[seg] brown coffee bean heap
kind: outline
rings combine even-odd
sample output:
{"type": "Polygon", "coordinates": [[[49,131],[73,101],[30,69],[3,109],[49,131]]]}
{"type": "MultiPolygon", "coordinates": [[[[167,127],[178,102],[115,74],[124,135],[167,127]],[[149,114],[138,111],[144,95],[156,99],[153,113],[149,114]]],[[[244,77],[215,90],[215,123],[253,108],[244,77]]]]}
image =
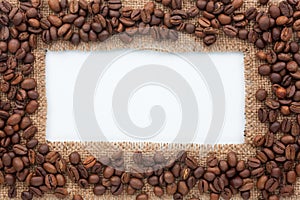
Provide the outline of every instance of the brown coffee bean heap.
{"type": "Polygon", "coordinates": [[[29,116],[37,111],[39,105],[37,101],[39,95],[36,90],[37,84],[35,79],[30,76],[33,69],[33,65],[35,58],[32,52],[37,46],[37,35],[42,32],[40,25],[40,15],[38,9],[40,4],[39,1],[25,2],[21,2],[19,7],[13,7],[10,2],[5,0],[0,2],[0,71],[1,75],[0,86],[0,91],[7,96],[8,101],[4,98],[0,100],[0,180],[0,184],[6,184],[8,187],[8,197],[13,198],[17,195],[16,181],[26,182],[29,187],[29,191],[23,192],[22,199],[31,199],[34,193],[41,194],[43,190],[47,190],[46,186],[42,187],[46,174],[54,172],[39,171],[37,167],[34,173],[28,167],[37,163],[36,152],[34,149],[38,144],[36,137],[37,127],[32,122],[29,116]]]}
{"type": "MultiPolygon", "coordinates": [[[[268,13],[263,14],[256,11],[254,30],[251,39],[258,49],[264,49],[268,44],[272,44],[270,50],[257,52],[257,58],[264,62],[257,70],[260,75],[269,77],[272,86],[270,95],[265,89],[259,89],[256,94],[256,100],[264,102],[265,106],[258,111],[258,117],[260,122],[269,124],[269,129],[267,133],[255,136],[253,143],[258,149],[256,157],[251,159],[248,164],[251,168],[251,175],[258,179],[256,186],[261,192],[262,198],[267,199],[278,199],[281,197],[291,196],[294,192],[294,185],[299,174],[299,136],[300,130],[299,126],[300,100],[299,81],[300,75],[299,67],[300,61],[299,46],[296,41],[299,36],[298,31],[300,7],[299,1],[281,1],[278,5],[270,5],[268,13]],[[283,118],[286,116],[292,116],[292,118],[283,118]],[[278,140],[276,134],[280,135],[278,140]],[[282,116],[281,121],[278,116],[282,116]],[[293,33],[296,33],[294,38],[293,33]]],[[[250,13],[250,9],[246,12],[250,13]]]]}
{"type": "MultiPolygon", "coordinates": [[[[182,0],[171,0],[157,1],[170,8],[170,11],[166,12],[156,7],[155,2],[147,2],[142,9],[134,9],[130,7],[122,6],[121,0],[110,0],[106,1],[94,0],[89,3],[85,0],[71,0],[68,4],[64,1],[50,0],[48,2],[50,9],[55,13],[42,19],[41,18],[42,38],[45,43],[56,41],[61,38],[64,40],[70,41],[77,46],[80,42],[99,41],[104,41],[113,35],[117,34],[122,42],[129,43],[133,40],[133,36],[137,34],[144,35],[150,34],[154,40],[159,40],[168,39],[173,40],[177,40],[179,31],[194,35],[203,39],[205,45],[211,45],[216,41],[219,31],[223,26],[223,31],[228,35],[232,37],[238,35],[238,29],[243,28],[248,25],[248,20],[244,14],[234,12],[242,6],[244,0],[220,1],[216,1],[198,0],[195,5],[187,10],[182,10],[182,0]],[[186,21],[189,19],[194,18],[199,16],[200,10],[203,14],[199,19],[197,25],[186,21]],[[86,20],[89,18],[93,20],[86,20]]],[[[246,29],[242,29],[241,35],[245,35],[246,29]]]]}

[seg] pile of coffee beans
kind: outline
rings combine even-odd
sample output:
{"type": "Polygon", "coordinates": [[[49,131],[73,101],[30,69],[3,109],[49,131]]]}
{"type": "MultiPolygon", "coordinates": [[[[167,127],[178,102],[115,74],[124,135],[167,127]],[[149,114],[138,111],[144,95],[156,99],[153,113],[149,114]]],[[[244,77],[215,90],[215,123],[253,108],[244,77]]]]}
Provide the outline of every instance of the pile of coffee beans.
{"type": "MultiPolygon", "coordinates": [[[[300,2],[296,0],[284,0],[275,5],[268,5],[268,13],[252,7],[243,12],[239,11],[243,4],[243,0],[197,0],[193,6],[184,11],[182,0],[158,0],[149,2],[139,9],[128,7],[119,0],[48,0],[48,5],[52,13],[48,16],[41,16],[41,0],[20,0],[18,6],[13,6],[8,0],[1,0],[0,5],[0,91],[6,96],[0,100],[0,184],[5,184],[8,188],[8,198],[15,198],[19,192],[22,199],[29,200],[35,197],[41,197],[46,193],[51,193],[58,198],[64,198],[70,196],[66,187],[67,178],[82,188],[87,188],[92,185],[95,195],[109,194],[114,195],[135,195],[138,200],[149,199],[149,195],[142,190],[147,184],[153,188],[153,193],[158,197],[169,195],[176,199],[182,199],[194,188],[199,189],[199,196],[204,193],[209,193],[211,199],[229,199],[238,194],[244,199],[249,199],[251,189],[256,188],[261,191],[261,198],[273,200],[292,195],[294,191],[294,185],[300,174],[300,91],[300,59],[299,46],[297,41],[300,36],[300,2]],[[135,35],[149,35],[155,40],[177,40],[180,32],[190,34],[203,39],[204,44],[211,45],[216,42],[218,35],[222,33],[229,37],[236,37],[249,42],[259,49],[256,55],[263,64],[258,67],[258,74],[269,77],[272,84],[271,92],[265,88],[260,88],[256,93],[256,99],[265,103],[258,111],[258,119],[263,123],[267,123],[269,130],[265,133],[257,134],[253,140],[253,144],[257,149],[256,156],[239,161],[235,152],[229,152],[226,159],[220,160],[213,155],[208,156],[206,166],[200,166],[195,158],[190,156],[188,152],[182,151],[178,155],[167,158],[162,152],[156,152],[151,156],[136,151],[132,158],[134,164],[128,168],[124,163],[124,152],[118,152],[110,157],[105,156],[98,160],[92,156],[82,158],[78,152],[71,153],[67,159],[58,152],[52,151],[47,144],[40,144],[36,138],[37,128],[33,123],[30,116],[38,110],[39,105],[38,101],[37,82],[32,76],[35,60],[34,49],[38,48],[37,40],[39,36],[47,44],[61,40],[69,41],[74,45],[78,45],[82,42],[103,42],[113,35],[118,35],[121,41],[131,43],[135,35]],[[17,191],[16,182],[24,182],[28,189],[24,191],[17,191]],[[158,2],[167,8],[163,10],[156,7],[158,2]],[[191,19],[196,19],[197,23],[191,23],[191,19]]],[[[261,5],[267,5],[269,0],[258,0],[261,5]]],[[[74,200],[84,199],[79,195],[73,195],[74,200]]]]}

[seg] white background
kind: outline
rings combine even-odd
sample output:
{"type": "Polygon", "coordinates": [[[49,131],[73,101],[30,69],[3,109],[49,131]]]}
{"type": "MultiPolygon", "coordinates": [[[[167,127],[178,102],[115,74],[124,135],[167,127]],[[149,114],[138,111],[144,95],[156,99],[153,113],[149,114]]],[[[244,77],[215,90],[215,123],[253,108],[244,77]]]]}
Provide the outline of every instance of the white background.
{"type": "MultiPolygon", "coordinates": [[[[141,141],[122,133],[114,123],[111,108],[111,98],[114,87],[117,83],[131,68],[136,67],[132,63],[133,56],[138,59],[139,65],[148,64],[154,62],[165,65],[170,66],[187,79],[190,84],[201,107],[199,115],[199,120],[202,124],[202,132],[197,133],[194,143],[202,144],[205,137],[205,130],[208,130],[212,116],[212,108],[209,91],[202,77],[197,77],[186,63],[175,57],[171,59],[167,55],[148,52],[146,54],[142,53],[135,55],[131,55],[125,56],[113,63],[100,80],[98,84],[95,96],[95,111],[97,120],[101,122],[103,131],[108,141],[141,141]],[[154,56],[159,57],[159,59],[153,60],[154,56]]],[[[46,139],[52,141],[81,141],[80,137],[76,130],[73,113],[73,94],[75,82],[82,65],[89,55],[87,52],[77,52],[73,51],[63,52],[54,52],[48,51],[46,57],[46,87],[48,108],[47,115],[47,120],[46,139]]],[[[226,105],[225,122],[218,144],[238,144],[244,142],[244,128],[245,124],[244,113],[245,90],[244,81],[244,72],[243,57],[242,53],[210,53],[209,55],[221,77],[225,91],[226,105]]],[[[138,126],[143,127],[147,126],[152,121],[149,121],[149,111],[153,105],[160,105],[166,110],[166,123],[163,131],[155,137],[146,141],[149,142],[172,142],[180,126],[181,116],[181,109],[175,96],[164,88],[151,85],[136,91],[128,103],[128,111],[132,121],[138,126]]]]}

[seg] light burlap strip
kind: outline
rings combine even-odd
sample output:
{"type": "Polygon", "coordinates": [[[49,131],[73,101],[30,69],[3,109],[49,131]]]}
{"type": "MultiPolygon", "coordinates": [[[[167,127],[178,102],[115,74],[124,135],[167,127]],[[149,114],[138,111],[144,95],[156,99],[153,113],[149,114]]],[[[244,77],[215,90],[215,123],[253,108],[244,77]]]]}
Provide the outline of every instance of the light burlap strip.
{"type": "MultiPolygon", "coordinates": [[[[257,69],[261,62],[256,60],[255,55],[256,49],[249,43],[236,39],[226,37],[224,34],[220,34],[216,43],[210,47],[205,47],[200,39],[186,34],[181,34],[177,42],[166,41],[158,42],[154,41],[149,37],[136,36],[131,44],[127,45],[123,44],[116,36],[103,43],[81,43],[79,46],[75,47],[68,42],[61,41],[46,45],[39,38],[38,45],[38,49],[34,51],[36,59],[35,64],[35,70],[33,75],[36,79],[38,83],[38,90],[40,94],[39,102],[40,106],[38,112],[33,116],[34,122],[38,127],[39,131],[37,137],[40,142],[46,142],[45,138],[46,122],[47,102],[45,90],[45,60],[46,50],[61,51],[70,50],[93,51],[99,50],[128,49],[146,49],[157,50],[168,49],[169,51],[184,52],[243,52],[244,55],[246,95],[245,100],[245,113],[246,123],[244,135],[245,135],[245,144],[239,145],[218,145],[212,146],[192,144],[188,145],[177,145],[173,146],[169,144],[143,143],[143,151],[147,154],[151,154],[156,150],[165,147],[178,149],[179,148],[188,150],[190,154],[196,157],[201,165],[205,165],[205,157],[200,156],[204,153],[211,152],[221,159],[225,158],[227,152],[232,150],[237,152],[239,159],[246,160],[248,156],[253,156],[256,150],[251,144],[252,139],[256,134],[265,133],[267,129],[266,125],[260,123],[257,118],[257,110],[263,105],[255,100],[255,93],[257,89],[262,88],[267,89],[270,93],[270,84],[269,80],[258,75],[257,69]]],[[[97,142],[92,144],[88,144],[71,142],[55,142],[49,143],[54,150],[58,151],[66,158],[71,152],[76,150],[81,153],[83,158],[92,153],[96,155],[110,155],[118,149],[126,151],[125,156],[130,157],[134,151],[139,150],[140,144],[126,142],[120,143],[97,142]],[[86,145],[95,145],[104,150],[100,152],[89,152],[83,147],[86,145]]],[[[71,195],[70,198],[75,194],[81,194],[86,199],[98,199],[93,195],[91,186],[89,189],[80,189],[77,185],[72,183],[68,179],[67,186],[68,190],[71,195]]],[[[123,0],[123,5],[140,8],[150,0],[123,0]]],[[[98,198],[101,199],[133,199],[135,196],[127,196],[124,194],[118,197],[107,194],[98,198]]],[[[186,198],[195,197],[202,199],[208,199],[208,195],[199,196],[199,193],[195,187],[186,198]]],[[[256,0],[246,0],[241,10],[242,11],[252,6],[258,7],[256,0]]],[[[43,0],[42,12],[43,16],[47,16],[50,12],[47,5],[47,0],[43,0]]],[[[7,187],[0,187],[0,199],[7,199],[7,187]]],[[[295,189],[295,195],[288,199],[297,199],[300,194],[300,185],[298,180],[295,189]]],[[[184,0],[183,10],[195,5],[195,1],[188,0],[184,0]]],[[[148,184],[143,190],[149,193],[151,199],[156,199],[151,188],[148,184]]],[[[27,188],[23,184],[17,183],[18,198],[21,192],[27,188]]],[[[251,199],[258,199],[259,192],[255,190],[251,192],[251,199]]],[[[48,199],[54,199],[53,195],[47,195],[44,197],[48,199]]],[[[260,6],[259,9],[266,10],[267,6],[260,6]]],[[[155,4],[159,7],[168,10],[160,4],[155,4]]],[[[172,155],[172,150],[166,152],[167,155],[172,155]]],[[[164,196],[163,199],[171,199],[171,196],[164,196]]],[[[17,4],[16,0],[12,0],[13,4],[17,4]]],[[[238,195],[233,199],[241,199],[238,195]]],[[[195,22],[195,19],[191,21],[195,22]]]]}

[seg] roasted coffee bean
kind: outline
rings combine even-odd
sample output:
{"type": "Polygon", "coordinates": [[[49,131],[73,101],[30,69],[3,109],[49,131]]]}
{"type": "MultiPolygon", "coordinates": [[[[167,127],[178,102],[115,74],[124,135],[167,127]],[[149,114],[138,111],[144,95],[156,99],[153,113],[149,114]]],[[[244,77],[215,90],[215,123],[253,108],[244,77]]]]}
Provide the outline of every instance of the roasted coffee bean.
{"type": "MultiPolygon", "coordinates": [[[[88,180],[89,184],[96,184],[100,181],[100,177],[98,175],[94,174],[93,174],[89,176],[88,180]]],[[[119,182],[113,179],[117,179],[112,177],[111,179],[112,185],[119,185],[120,184],[120,180],[119,182]],[[117,183],[118,182],[118,184],[114,184],[117,183]]]]}
{"type": "Polygon", "coordinates": [[[84,159],[83,164],[86,169],[90,169],[91,168],[96,164],[96,160],[94,156],[88,156],[88,157],[84,159]]]}
{"type": "Polygon", "coordinates": [[[48,0],[48,4],[50,9],[55,12],[57,12],[57,13],[61,11],[61,8],[59,0],[48,0]]]}
{"type": "Polygon", "coordinates": [[[187,195],[187,194],[189,191],[188,187],[185,181],[179,181],[177,185],[177,188],[179,193],[184,196],[187,195]]]}
{"type": "Polygon", "coordinates": [[[237,36],[238,32],[238,29],[233,26],[229,25],[225,25],[223,29],[224,32],[227,36],[232,37],[233,37],[237,36]]]}
{"type": "Polygon", "coordinates": [[[193,173],[196,178],[198,179],[202,177],[205,171],[203,167],[199,166],[199,167],[195,169],[193,173]]]}
{"type": "Polygon", "coordinates": [[[285,153],[286,159],[290,160],[294,160],[296,155],[296,150],[295,146],[290,144],[291,145],[287,145],[285,151],[285,153]]]}
{"type": "Polygon", "coordinates": [[[144,185],[143,181],[137,178],[131,178],[130,182],[129,180],[129,185],[133,188],[139,190],[143,188],[144,186],[144,185]]]}
{"type": "Polygon", "coordinates": [[[227,161],[229,166],[232,167],[236,167],[237,163],[237,157],[235,152],[231,152],[227,154],[227,161]]]}
{"type": "Polygon", "coordinates": [[[74,165],[80,164],[79,163],[81,160],[80,154],[77,152],[72,152],[69,156],[69,161],[74,165]]]}
{"type": "Polygon", "coordinates": [[[57,173],[56,167],[50,163],[47,162],[43,164],[43,167],[48,173],[55,174],[57,173]]]}
{"type": "Polygon", "coordinates": [[[87,188],[89,184],[87,180],[85,179],[79,179],[78,182],[79,187],[85,189],[87,188]]]}
{"type": "Polygon", "coordinates": [[[30,183],[31,186],[37,186],[35,187],[41,186],[44,182],[44,178],[41,176],[35,176],[31,178],[30,183]]]}
{"type": "Polygon", "coordinates": [[[257,100],[262,101],[264,101],[266,99],[267,95],[268,95],[266,90],[262,89],[258,89],[260,90],[257,90],[256,95],[255,95],[257,100]]]}
{"type": "Polygon", "coordinates": [[[23,191],[21,194],[21,196],[22,200],[31,200],[33,198],[33,194],[31,192],[27,191],[23,191]]]}
{"type": "Polygon", "coordinates": [[[174,175],[170,172],[165,172],[164,175],[164,179],[168,185],[169,184],[170,184],[174,182],[175,180],[175,179],[174,175]]]}
{"type": "Polygon", "coordinates": [[[27,154],[28,150],[25,146],[20,144],[17,144],[13,146],[13,150],[15,154],[20,155],[22,156],[27,154]]]}
{"type": "Polygon", "coordinates": [[[281,39],[286,42],[290,40],[292,36],[292,29],[287,27],[286,27],[282,30],[281,35],[281,39]]]}
{"type": "Polygon", "coordinates": [[[258,71],[260,75],[265,76],[270,75],[271,71],[271,69],[270,65],[264,64],[265,65],[261,65],[258,69],[258,71]]]}
{"type": "Polygon", "coordinates": [[[258,21],[259,28],[264,31],[268,30],[270,26],[270,19],[268,17],[264,15],[265,16],[260,17],[258,21]]]}
{"type": "Polygon", "coordinates": [[[76,167],[81,177],[87,179],[88,177],[88,172],[86,168],[81,164],[77,165],[76,167]]]}
{"type": "Polygon", "coordinates": [[[268,0],[259,0],[259,3],[263,5],[265,5],[270,1],[268,0]]]}
{"type": "Polygon", "coordinates": [[[63,188],[59,187],[55,189],[54,194],[56,197],[62,199],[62,198],[66,198],[68,196],[68,192],[66,188],[63,188]]]}
{"type": "Polygon", "coordinates": [[[250,158],[249,157],[248,162],[249,167],[253,168],[257,168],[260,167],[261,163],[259,159],[255,158],[250,158]]]}
{"type": "Polygon", "coordinates": [[[57,186],[57,180],[55,176],[56,175],[51,174],[47,174],[45,177],[45,184],[47,187],[47,188],[51,189],[55,189],[57,186]]]}
{"type": "Polygon", "coordinates": [[[35,134],[37,132],[37,128],[34,126],[32,125],[30,126],[23,131],[23,135],[24,139],[28,139],[27,140],[32,138],[35,134]]]}
{"type": "Polygon", "coordinates": [[[138,195],[137,194],[136,200],[148,200],[148,195],[143,193],[142,193],[138,195]]]}
{"type": "Polygon", "coordinates": [[[205,174],[204,172],[203,178],[208,181],[213,181],[215,177],[215,174],[211,172],[206,172],[205,174]]]}
{"type": "Polygon", "coordinates": [[[21,158],[19,157],[15,157],[14,159],[13,157],[12,164],[13,166],[17,172],[19,172],[23,170],[24,166],[24,164],[21,158]]]}
{"type": "Polygon", "coordinates": [[[273,192],[278,188],[279,184],[280,183],[276,180],[278,179],[272,178],[271,178],[267,180],[265,184],[265,189],[269,192],[273,192]]]}
{"type": "Polygon", "coordinates": [[[208,166],[210,167],[214,167],[218,165],[218,159],[213,155],[212,155],[208,157],[206,161],[208,166]]]}
{"type": "Polygon", "coordinates": [[[69,177],[73,182],[77,182],[79,179],[80,178],[78,170],[77,171],[76,167],[72,166],[68,168],[68,175],[69,177]]]}
{"type": "Polygon", "coordinates": [[[274,123],[276,121],[277,121],[278,112],[274,110],[270,110],[269,115],[269,122],[274,123]]]}
{"type": "Polygon", "coordinates": [[[75,194],[72,199],[73,200],[83,200],[83,197],[81,195],[77,194],[75,194]]]}
{"type": "Polygon", "coordinates": [[[224,190],[225,184],[223,180],[224,179],[222,179],[219,177],[218,177],[214,179],[213,184],[214,187],[217,192],[220,192],[224,190]]]}
{"type": "Polygon", "coordinates": [[[204,43],[209,46],[216,42],[216,36],[214,35],[207,35],[209,36],[205,36],[203,40],[204,43]]]}
{"type": "Polygon", "coordinates": [[[59,174],[56,175],[57,186],[64,186],[65,184],[66,183],[65,178],[63,175],[59,174]]]}
{"type": "Polygon", "coordinates": [[[236,177],[231,180],[230,179],[230,184],[233,188],[237,189],[241,187],[243,184],[243,180],[238,176],[236,177]]]}
{"type": "Polygon", "coordinates": [[[279,8],[282,14],[287,17],[291,17],[293,14],[293,10],[291,5],[289,5],[285,0],[284,2],[280,2],[279,4],[279,8]]]}
{"type": "Polygon", "coordinates": [[[104,178],[105,178],[109,179],[114,173],[114,169],[115,168],[108,166],[104,169],[103,174],[104,178]]]}
{"type": "Polygon", "coordinates": [[[263,146],[265,143],[265,137],[262,135],[259,135],[255,136],[255,137],[253,141],[253,144],[257,147],[263,146]]]}
{"type": "Polygon", "coordinates": [[[265,102],[266,105],[271,109],[278,109],[280,107],[280,103],[276,100],[269,98],[267,98],[265,102]]]}
{"type": "Polygon", "coordinates": [[[182,8],[182,0],[171,0],[171,5],[172,9],[177,10],[175,9],[181,10],[182,8]]]}

